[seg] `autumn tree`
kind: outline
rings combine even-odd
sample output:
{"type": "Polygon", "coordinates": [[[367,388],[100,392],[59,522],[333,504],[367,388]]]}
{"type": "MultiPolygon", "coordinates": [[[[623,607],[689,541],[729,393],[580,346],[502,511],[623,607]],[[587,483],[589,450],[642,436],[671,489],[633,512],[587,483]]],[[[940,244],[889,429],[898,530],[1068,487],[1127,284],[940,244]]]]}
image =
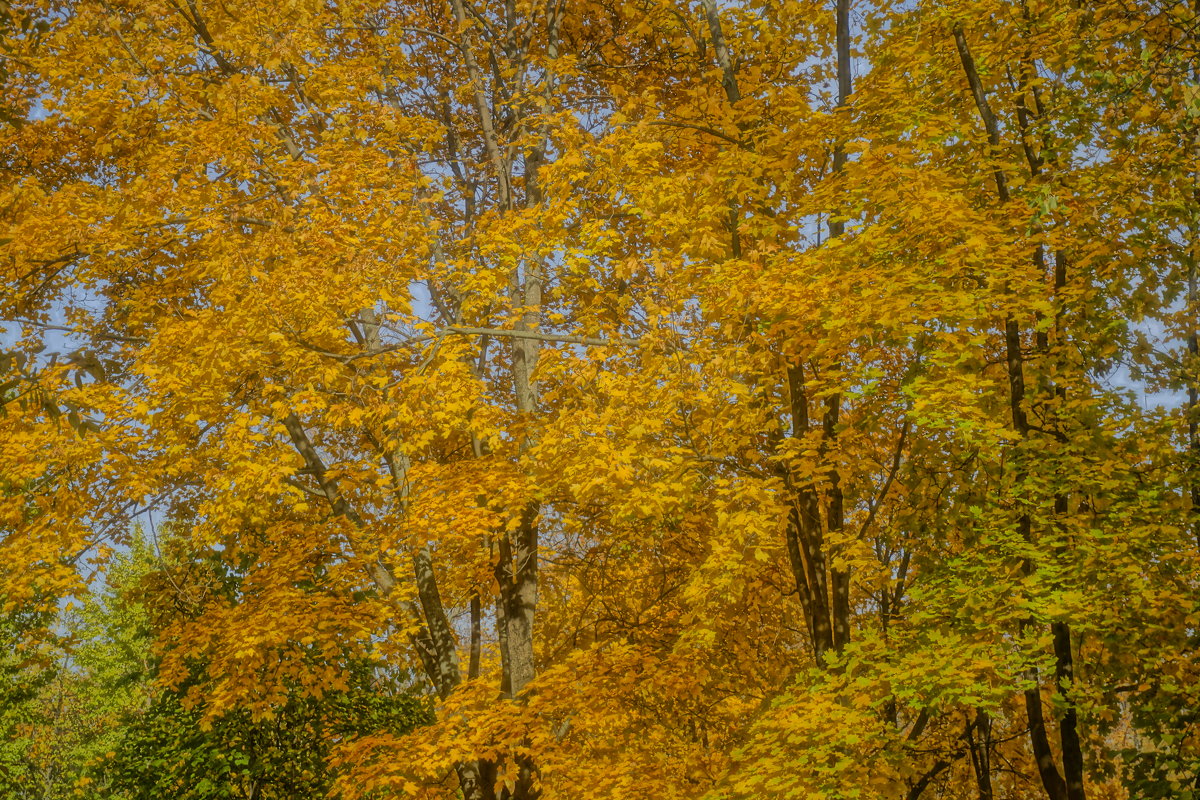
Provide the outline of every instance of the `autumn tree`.
{"type": "Polygon", "coordinates": [[[233,714],[256,726],[347,683],[355,658],[419,671],[438,704],[432,725],[331,739],[343,796],[582,797],[991,797],[1181,796],[1195,780],[1196,568],[1196,10],[1184,4],[921,3],[608,1],[206,3],[196,0],[30,0],[4,7],[4,161],[5,360],[3,593],[10,608],[47,609],[83,592],[144,507],[165,511],[181,533],[181,573],[154,591],[173,619],[160,646],[162,687],[206,724],[233,714]]]}

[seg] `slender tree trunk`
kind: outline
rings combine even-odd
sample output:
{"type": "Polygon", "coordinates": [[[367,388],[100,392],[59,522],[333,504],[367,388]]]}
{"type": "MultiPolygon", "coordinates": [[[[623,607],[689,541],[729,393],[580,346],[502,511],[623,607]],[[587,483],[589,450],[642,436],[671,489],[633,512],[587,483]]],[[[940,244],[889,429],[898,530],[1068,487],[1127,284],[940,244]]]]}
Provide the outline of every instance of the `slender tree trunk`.
{"type": "Polygon", "coordinates": [[[976,782],[978,800],[993,800],[994,796],[992,787],[990,758],[991,754],[991,736],[992,724],[990,716],[982,709],[977,709],[974,724],[968,727],[968,736],[971,760],[976,782]]]}
{"type": "MultiPolygon", "coordinates": [[[[532,499],[512,512],[516,517],[515,529],[496,535],[498,559],[494,569],[500,592],[496,604],[497,628],[501,657],[501,694],[513,700],[523,696],[536,675],[535,624],[538,599],[539,518],[541,509],[532,499]]],[[[526,427],[538,411],[538,396],[534,376],[542,342],[536,335],[541,322],[546,264],[534,253],[523,258],[510,274],[509,295],[516,318],[512,327],[517,335],[510,338],[512,389],[519,418],[526,427]]],[[[496,128],[481,69],[474,55],[470,21],[463,0],[448,0],[458,31],[459,52],[471,86],[485,149],[497,190],[499,213],[503,215],[516,208],[519,202],[513,187],[512,164],[496,128]]],[[[493,42],[510,62],[529,69],[529,36],[522,33],[517,4],[510,2],[505,6],[504,33],[499,43],[493,42]]],[[[533,209],[544,202],[539,172],[546,159],[545,130],[542,139],[524,151],[524,203],[533,209]]],[[[518,769],[515,785],[500,792],[502,800],[533,800],[539,796],[534,762],[527,755],[514,758],[518,769]]],[[[547,41],[547,61],[552,64],[557,55],[562,0],[547,0],[544,7],[547,41]]],[[[540,109],[545,117],[553,98],[555,81],[548,65],[540,109]]],[[[518,445],[519,453],[527,453],[536,441],[527,426],[518,445]]]]}
{"type": "MultiPolygon", "coordinates": [[[[1187,423],[1192,527],[1193,538],[1200,546],[1200,331],[1194,321],[1189,323],[1185,337],[1187,353],[1185,364],[1184,379],[1187,385],[1187,404],[1185,410],[1187,423]]],[[[1189,320],[1196,320],[1200,314],[1200,293],[1198,289],[1200,260],[1200,175],[1192,174],[1192,211],[1191,238],[1187,266],[1187,289],[1185,314],[1189,320]]],[[[1200,158],[1200,126],[1193,124],[1192,137],[1193,162],[1200,158]]],[[[1193,12],[1192,31],[1200,14],[1200,0],[1194,0],[1192,7],[1193,12]]],[[[1200,63],[1194,62],[1191,70],[1193,83],[1200,82],[1200,63]]]]}
{"type": "MultiPolygon", "coordinates": [[[[1187,420],[1191,509],[1193,538],[1200,546],[1200,332],[1192,323],[1186,335],[1187,360],[1184,378],[1187,383],[1187,402],[1185,413],[1187,420]]],[[[1198,291],[1197,264],[1200,259],[1200,234],[1193,230],[1193,243],[1189,261],[1187,279],[1187,307],[1190,317],[1194,319],[1200,310],[1200,295],[1198,291]]],[[[1196,203],[1200,207],[1200,196],[1196,203]]]]}
{"type": "MultiPolygon", "coordinates": [[[[1030,669],[1028,676],[1034,685],[1024,693],[1031,745],[1040,777],[1049,800],[1084,800],[1082,751],[1077,728],[1077,713],[1070,703],[1060,725],[1060,739],[1063,749],[1065,779],[1056,766],[1044,718],[1039,676],[1036,669],[1030,669]]],[[[962,27],[955,24],[953,34],[963,68],[987,136],[995,186],[1000,203],[1006,205],[1010,198],[1006,177],[1000,165],[1000,138],[998,122],[991,109],[962,27]]],[[[1023,443],[1029,442],[1034,432],[1025,410],[1025,370],[1020,324],[1011,312],[1005,322],[1004,336],[1012,422],[1023,443]]],[[[1061,630],[1055,630],[1056,684],[1060,692],[1069,692],[1073,673],[1069,629],[1064,623],[1061,630]]],[[[1033,542],[1031,515],[1023,509],[1018,519],[1018,529],[1023,541],[1033,542]]],[[[1017,453],[1017,484],[1023,483],[1028,469],[1024,453],[1017,453]]],[[[1060,260],[1055,266],[1055,293],[1060,294],[1065,278],[1064,264],[1060,260]]],[[[1027,148],[1031,169],[1036,169],[1040,163],[1027,148]]],[[[1066,512],[1066,497],[1059,496],[1054,504],[1066,512]]],[[[1026,560],[1024,567],[1026,574],[1032,574],[1033,565],[1026,560]]],[[[1040,347],[1044,340],[1035,336],[1040,347]]]]}
{"type": "MultiPolygon", "coordinates": [[[[1057,622],[1051,625],[1056,663],[1056,687],[1066,706],[1059,727],[1066,795],[1069,800],[1085,800],[1084,767],[1077,708],[1072,698],[1074,679],[1074,661],[1069,623],[1057,622]]],[[[1017,106],[1021,137],[1031,177],[1038,178],[1046,159],[1034,152],[1029,129],[1031,114],[1025,103],[1024,94],[1030,83],[1029,77],[1034,71],[1027,54],[1022,64],[1017,106]]],[[[1059,343],[1063,335],[1064,296],[1067,280],[1067,256],[1060,250],[1054,254],[1053,287],[1055,343],[1059,343]]],[[[1040,326],[1035,337],[1039,354],[1049,362],[1053,359],[1052,344],[1048,328],[1040,326]]],[[[1059,408],[1064,408],[1068,387],[1052,379],[1047,381],[1044,390],[1056,398],[1059,408]]],[[[1055,519],[1063,520],[1069,512],[1069,496],[1061,492],[1054,498],[1055,519]]],[[[1045,248],[1040,244],[1035,251],[1035,263],[1041,275],[1046,275],[1045,248]]],[[[1040,103],[1035,101],[1035,112],[1040,120],[1045,112],[1040,103]]],[[[1065,544],[1058,548],[1059,557],[1067,557],[1067,548],[1065,544]]],[[[1065,439],[1061,426],[1056,426],[1058,435],[1065,439]]]]}
{"type": "MultiPolygon", "coordinates": [[[[780,465],[779,472],[791,501],[786,527],[786,546],[792,572],[817,662],[824,665],[827,652],[841,650],[850,639],[849,571],[829,568],[825,532],[840,531],[844,524],[844,501],[840,475],[836,468],[830,469],[827,502],[822,510],[819,487],[810,482],[796,484],[786,466],[780,465]]],[[[717,63],[722,72],[722,85],[727,101],[733,106],[742,99],[735,58],[726,41],[716,0],[701,0],[717,63]]],[[[836,0],[836,32],[838,107],[847,106],[852,90],[850,59],[849,0],[836,0]]],[[[803,365],[796,363],[786,368],[793,437],[798,438],[809,432],[811,427],[803,365]]],[[[841,407],[841,395],[834,395],[827,402],[821,419],[822,455],[835,445],[841,407]]],[[[731,199],[732,254],[739,258],[742,250],[738,231],[736,203],[731,199]]],[[[833,162],[834,178],[843,171],[846,160],[844,147],[840,143],[834,147],[833,162]]],[[[829,227],[831,238],[844,234],[844,222],[831,213],[829,227]]]]}
{"type": "Polygon", "coordinates": [[[708,25],[717,61],[722,71],[722,82],[728,101],[733,105],[741,100],[741,94],[737,79],[735,62],[729,50],[724,36],[717,5],[715,0],[702,0],[702,5],[708,25]]]}
{"type": "Polygon", "coordinates": [[[470,622],[471,626],[470,637],[470,648],[468,670],[468,679],[476,679],[479,675],[480,669],[482,642],[482,635],[481,631],[482,613],[481,598],[477,589],[472,595],[470,602],[470,622]]]}
{"type": "Polygon", "coordinates": [[[1056,622],[1051,625],[1056,659],[1056,683],[1058,691],[1066,700],[1066,707],[1059,724],[1066,794],[1068,800],[1085,800],[1084,767],[1081,742],[1078,730],[1078,712],[1070,696],[1073,685],[1073,673],[1074,667],[1069,624],[1065,622],[1056,622]]]}
{"type": "MultiPolygon", "coordinates": [[[[835,13],[835,39],[837,58],[838,108],[843,109],[848,105],[853,89],[851,66],[850,35],[850,0],[836,0],[835,13]]],[[[850,573],[848,569],[835,568],[831,571],[833,647],[840,653],[850,640],[850,573]]],[[[830,474],[829,498],[827,511],[828,529],[832,532],[840,532],[844,525],[844,501],[840,473],[835,467],[830,474]]],[[[831,444],[836,443],[841,407],[841,393],[829,397],[823,422],[824,441],[831,444]]],[[[838,180],[845,169],[846,157],[844,143],[840,141],[834,147],[833,162],[834,179],[838,180]]],[[[836,212],[830,214],[829,231],[831,239],[845,234],[845,224],[836,212]]]]}
{"type": "Polygon", "coordinates": [[[1038,671],[1031,668],[1027,676],[1035,685],[1031,688],[1026,690],[1024,695],[1031,745],[1039,774],[1048,797],[1052,800],[1067,800],[1066,784],[1056,768],[1053,752],[1050,745],[1043,712],[1043,705],[1041,700],[1038,671]]]}

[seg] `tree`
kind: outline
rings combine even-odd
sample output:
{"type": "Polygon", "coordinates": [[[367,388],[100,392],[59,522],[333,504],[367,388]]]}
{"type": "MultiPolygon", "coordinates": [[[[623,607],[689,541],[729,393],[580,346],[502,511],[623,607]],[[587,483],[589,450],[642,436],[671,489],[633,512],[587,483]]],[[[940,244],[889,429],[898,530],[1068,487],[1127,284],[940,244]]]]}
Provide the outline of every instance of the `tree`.
{"type": "Polygon", "coordinates": [[[326,795],[334,778],[330,751],[335,744],[382,731],[403,734],[428,720],[428,704],[406,676],[361,658],[345,665],[346,678],[316,696],[293,690],[257,718],[241,708],[209,717],[188,700],[189,691],[205,690],[203,664],[193,666],[194,677],[187,685],[171,689],[156,684],[157,659],[151,647],[165,618],[152,611],[178,589],[185,572],[171,567],[157,551],[159,543],[178,552],[178,545],[164,538],[153,546],[139,533],[128,551],[115,557],[107,571],[104,589],[78,609],[64,611],[57,626],[66,649],[52,669],[10,670],[5,703],[9,732],[6,743],[4,785],[13,798],[154,798],[163,796],[205,798],[276,798],[326,795]]]}
{"type": "Polygon", "coordinates": [[[15,608],[85,590],[78,551],[100,557],[131,511],[153,504],[175,521],[181,555],[153,583],[162,699],[129,741],[180,753],[185,770],[205,763],[207,749],[159,733],[158,718],[202,720],[228,742],[349,686],[359,663],[418,669],[438,702],[433,724],[407,732],[376,719],[334,748],[343,796],[584,797],[1049,797],[1185,792],[1196,771],[1190,719],[1196,587],[1195,155],[1195,8],[1023,3],[596,2],[294,3],[286,7],[165,0],[28,1],[11,14],[38,23],[5,43],[5,96],[24,122],[5,131],[5,319],[22,337],[7,368],[29,400],[3,421],[6,480],[29,496],[11,503],[3,545],[39,569],[4,577],[15,608]],[[1171,393],[1157,409],[1129,395],[1136,385],[1171,393]],[[74,351],[54,359],[36,349],[58,337],[74,351]]]}

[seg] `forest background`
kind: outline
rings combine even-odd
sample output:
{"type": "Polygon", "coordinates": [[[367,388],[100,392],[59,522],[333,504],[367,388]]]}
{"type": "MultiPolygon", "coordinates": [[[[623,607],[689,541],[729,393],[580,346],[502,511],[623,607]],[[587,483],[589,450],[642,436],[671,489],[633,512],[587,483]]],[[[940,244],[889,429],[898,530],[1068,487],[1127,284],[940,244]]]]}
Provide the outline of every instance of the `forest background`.
{"type": "Polygon", "coordinates": [[[1167,0],[819,2],[804,0],[3,0],[0,4],[0,314],[6,334],[0,360],[0,793],[19,798],[815,798],[1200,798],[1200,182],[1200,12],[1167,0]]]}

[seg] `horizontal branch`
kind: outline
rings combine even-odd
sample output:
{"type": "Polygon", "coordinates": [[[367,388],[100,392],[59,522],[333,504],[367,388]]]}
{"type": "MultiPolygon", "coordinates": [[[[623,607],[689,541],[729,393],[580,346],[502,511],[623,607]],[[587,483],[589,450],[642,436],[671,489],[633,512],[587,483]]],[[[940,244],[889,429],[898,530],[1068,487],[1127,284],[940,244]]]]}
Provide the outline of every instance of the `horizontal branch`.
{"type": "MultiPolygon", "coordinates": [[[[541,332],[479,327],[452,326],[438,330],[434,335],[415,337],[406,342],[358,353],[348,354],[325,350],[301,339],[296,340],[298,344],[308,350],[345,363],[378,356],[426,343],[440,340],[449,335],[474,336],[490,336],[500,338],[512,338],[601,347],[636,346],[641,340],[631,337],[604,338],[570,334],[558,334],[541,332]]],[[[49,330],[61,331],[88,338],[135,344],[148,344],[150,340],[146,338],[90,331],[23,318],[0,319],[0,324],[11,323],[30,325],[49,330]]]]}
{"type": "Polygon", "coordinates": [[[137,344],[147,344],[148,340],[141,337],[134,337],[98,332],[91,332],[67,326],[46,323],[30,319],[13,317],[15,318],[0,319],[0,323],[11,323],[35,326],[42,329],[64,332],[87,338],[137,344]]]}
{"type": "Polygon", "coordinates": [[[441,330],[436,334],[437,338],[450,334],[504,337],[542,341],[605,347],[622,346],[636,346],[640,340],[630,337],[619,337],[608,339],[578,335],[544,333],[537,331],[531,331],[473,327],[451,326],[441,330]]]}

